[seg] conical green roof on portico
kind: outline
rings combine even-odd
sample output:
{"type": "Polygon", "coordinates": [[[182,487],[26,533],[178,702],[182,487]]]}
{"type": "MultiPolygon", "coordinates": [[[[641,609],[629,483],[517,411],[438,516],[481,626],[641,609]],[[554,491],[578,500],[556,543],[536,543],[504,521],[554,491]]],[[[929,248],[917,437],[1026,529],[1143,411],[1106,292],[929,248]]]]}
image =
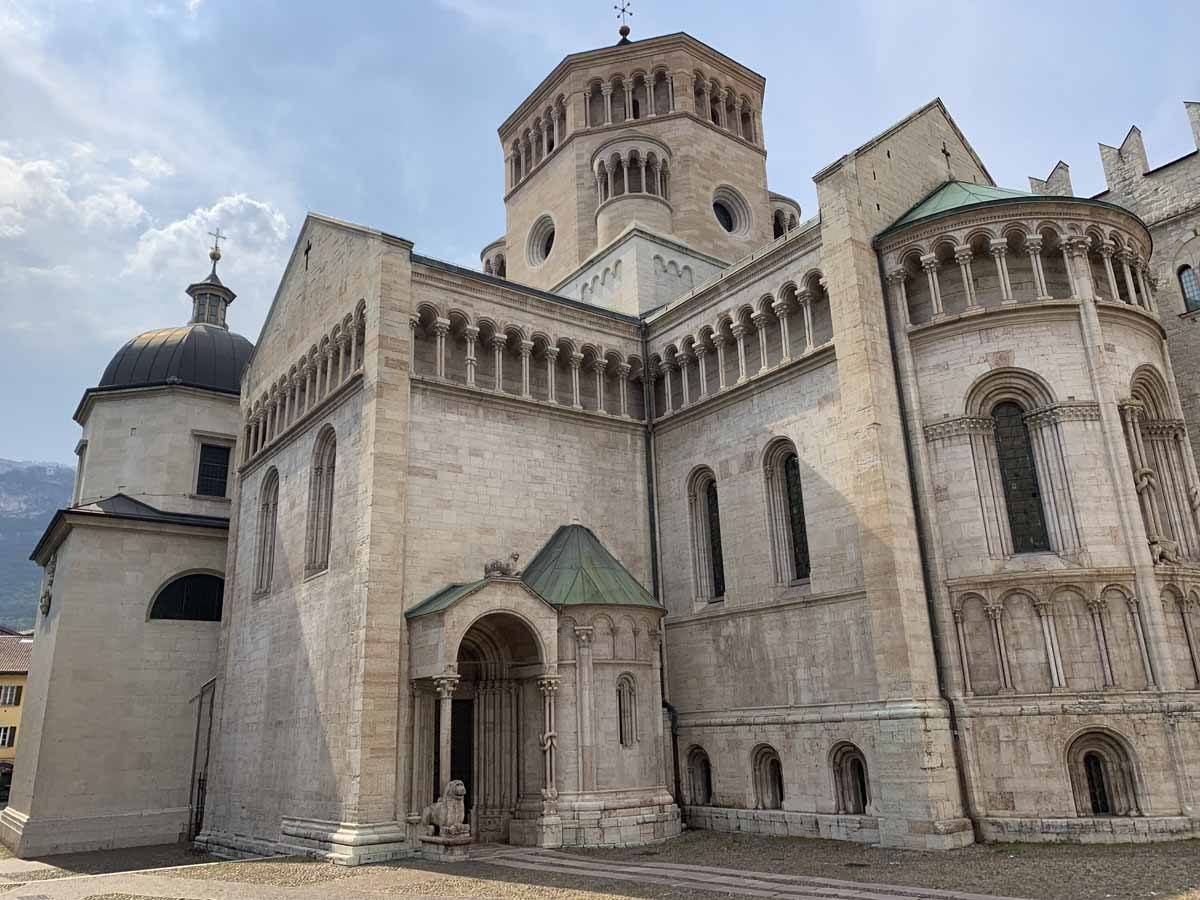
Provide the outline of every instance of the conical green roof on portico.
{"type": "Polygon", "coordinates": [[[590,604],[631,605],[660,607],[654,598],[609,552],[589,528],[574,524],[559,527],[522,573],[521,580],[552,604],[558,606],[590,604]]]}
{"type": "MultiPolygon", "coordinates": [[[[652,595],[609,552],[589,528],[574,524],[559,527],[518,577],[509,576],[505,579],[510,583],[517,581],[542,600],[555,607],[589,604],[649,606],[662,609],[652,595]]],[[[410,619],[443,611],[487,585],[492,578],[487,577],[473,582],[448,584],[404,613],[410,619]]]]}
{"type": "Polygon", "coordinates": [[[890,227],[888,231],[959,208],[999,200],[1020,198],[1031,199],[1037,196],[1026,192],[958,181],[948,181],[927,196],[890,227]]]}

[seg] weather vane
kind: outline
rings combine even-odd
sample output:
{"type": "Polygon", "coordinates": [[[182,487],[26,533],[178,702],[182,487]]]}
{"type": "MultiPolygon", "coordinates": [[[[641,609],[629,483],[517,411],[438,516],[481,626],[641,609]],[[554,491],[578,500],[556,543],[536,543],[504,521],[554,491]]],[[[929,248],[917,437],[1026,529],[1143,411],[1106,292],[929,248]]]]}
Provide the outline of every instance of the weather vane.
{"type": "Polygon", "coordinates": [[[625,18],[634,16],[629,0],[622,0],[621,4],[612,6],[617,12],[617,16],[622,22],[619,32],[622,39],[622,43],[627,43],[630,30],[625,18]]]}

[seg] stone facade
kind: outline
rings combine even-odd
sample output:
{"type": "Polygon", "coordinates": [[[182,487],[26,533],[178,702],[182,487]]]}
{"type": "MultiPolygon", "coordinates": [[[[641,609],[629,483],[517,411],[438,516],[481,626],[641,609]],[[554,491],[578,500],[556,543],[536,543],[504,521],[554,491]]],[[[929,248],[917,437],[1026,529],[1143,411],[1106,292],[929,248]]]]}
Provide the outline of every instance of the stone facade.
{"type": "MultiPolygon", "coordinates": [[[[796,203],[766,189],[761,76],[683,34],[568,56],[503,124],[508,232],[482,250],[480,273],[419,255],[408,240],[314,214],[305,221],[242,384],[211,756],[201,844],[224,853],[294,850],[349,863],[458,850],[458,823],[430,835],[431,804],[461,780],[469,836],[539,846],[618,846],[664,840],[690,826],[945,850],[980,840],[1145,840],[1195,836],[1200,775],[1200,503],[1177,335],[1193,321],[1169,308],[1159,254],[1177,257],[1117,195],[1088,200],[1003,191],[937,99],[815,174],[820,215],[805,222],[796,203]],[[593,559],[572,569],[556,554],[586,533],[593,559]]],[[[1196,192],[1184,182],[1160,188],[1159,201],[1190,209],[1196,192]]]]}

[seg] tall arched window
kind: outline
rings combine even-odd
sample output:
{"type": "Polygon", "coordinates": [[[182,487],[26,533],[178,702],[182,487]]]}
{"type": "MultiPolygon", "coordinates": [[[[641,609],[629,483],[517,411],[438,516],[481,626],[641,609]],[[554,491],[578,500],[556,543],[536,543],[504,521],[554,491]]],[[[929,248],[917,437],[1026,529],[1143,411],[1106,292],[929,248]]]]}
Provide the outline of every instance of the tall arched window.
{"type": "Polygon", "coordinates": [[[777,752],[768,745],[761,745],[754,750],[752,761],[755,793],[756,809],[781,809],[784,797],[784,791],[781,761],[777,752]]]}
{"type": "Polygon", "coordinates": [[[201,573],[187,575],[174,579],[163,588],[154,599],[149,615],[149,619],[183,620],[217,622],[221,620],[222,613],[224,580],[219,576],[201,573]]]}
{"type": "Polygon", "coordinates": [[[629,747],[633,746],[638,739],[637,728],[637,708],[636,685],[632,675],[625,673],[618,678],[616,691],[617,695],[618,723],[619,739],[622,746],[629,747]]]}
{"type": "Polygon", "coordinates": [[[336,436],[332,427],[326,427],[318,437],[314,453],[310,487],[307,541],[306,572],[310,574],[328,569],[329,561],[336,454],[336,436]]]}
{"type": "Polygon", "coordinates": [[[995,429],[997,452],[1014,552],[1019,553],[1049,551],[1051,547],[1046,526],[1029,430],[1024,417],[1024,411],[1017,403],[1008,400],[998,403],[991,411],[995,429]]]}
{"type": "Polygon", "coordinates": [[[831,765],[834,775],[836,812],[840,814],[857,815],[865,814],[870,798],[866,761],[861,751],[852,743],[846,742],[836,746],[831,754],[831,765]]]}
{"type": "Polygon", "coordinates": [[[712,601],[725,599],[725,554],[721,546],[721,511],[716,489],[716,479],[711,468],[696,469],[689,482],[688,498],[691,509],[691,524],[692,556],[697,599],[712,601]]]}
{"type": "Polygon", "coordinates": [[[1185,303],[1185,309],[1190,312],[1200,310],[1200,279],[1193,268],[1187,264],[1179,269],[1177,274],[1185,303]]]}
{"type": "Polygon", "coordinates": [[[768,510],[776,581],[782,583],[808,579],[811,574],[811,562],[807,534],[799,461],[794,445],[788,440],[779,440],[768,448],[764,456],[764,466],[767,483],[768,510]]]}
{"type": "Polygon", "coordinates": [[[255,591],[260,593],[268,591],[271,586],[275,553],[279,482],[277,470],[271,468],[264,477],[260,491],[257,539],[255,591]]]}
{"type": "Polygon", "coordinates": [[[1106,816],[1137,816],[1141,814],[1137,800],[1136,781],[1131,757],[1122,741],[1112,734],[1101,731],[1090,731],[1078,736],[1067,749],[1067,763],[1079,817],[1106,816]]]}
{"type": "Polygon", "coordinates": [[[711,805],[713,797],[711,764],[706,752],[701,747],[693,747],[689,753],[687,759],[687,770],[690,789],[690,796],[692,805],[701,806],[711,805]]]}
{"type": "Polygon", "coordinates": [[[712,601],[723,599],[726,590],[718,495],[715,477],[710,469],[705,468],[697,471],[690,480],[689,489],[693,546],[694,578],[698,599],[712,601]]]}

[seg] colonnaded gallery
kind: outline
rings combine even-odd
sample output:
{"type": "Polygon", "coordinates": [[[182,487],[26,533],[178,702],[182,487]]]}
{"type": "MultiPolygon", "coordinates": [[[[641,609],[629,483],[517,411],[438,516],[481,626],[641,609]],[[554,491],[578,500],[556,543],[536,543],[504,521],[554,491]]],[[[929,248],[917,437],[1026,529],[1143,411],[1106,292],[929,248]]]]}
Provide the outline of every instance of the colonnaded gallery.
{"type": "MultiPolygon", "coordinates": [[[[32,555],[47,569],[11,804],[0,816],[0,836],[21,855],[189,838],[223,854],[296,850],[350,863],[446,850],[422,819],[456,780],[471,840],[554,847],[640,844],[668,839],[687,827],[826,837],[912,848],[956,848],[977,840],[1139,841],[1200,835],[1200,483],[1188,434],[1200,434],[1200,153],[1151,169],[1138,129],[1101,153],[1108,189],[1094,198],[1074,198],[1065,163],[1026,192],[1001,188],[937,99],[815,173],[816,214],[767,188],[763,76],[682,32],[566,56],[500,126],[508,228],[471,270],[421,255],[408,239],[314,214],[306,218],[256,346],[227,329],[235,296],[215,271],[189,287],[191,320],[131,339],[79,403],[78,477],[72,507],[59,511],[32,555]]],[[[1200,103],[1185,109],[1200,145],[1200,103]]]]}

